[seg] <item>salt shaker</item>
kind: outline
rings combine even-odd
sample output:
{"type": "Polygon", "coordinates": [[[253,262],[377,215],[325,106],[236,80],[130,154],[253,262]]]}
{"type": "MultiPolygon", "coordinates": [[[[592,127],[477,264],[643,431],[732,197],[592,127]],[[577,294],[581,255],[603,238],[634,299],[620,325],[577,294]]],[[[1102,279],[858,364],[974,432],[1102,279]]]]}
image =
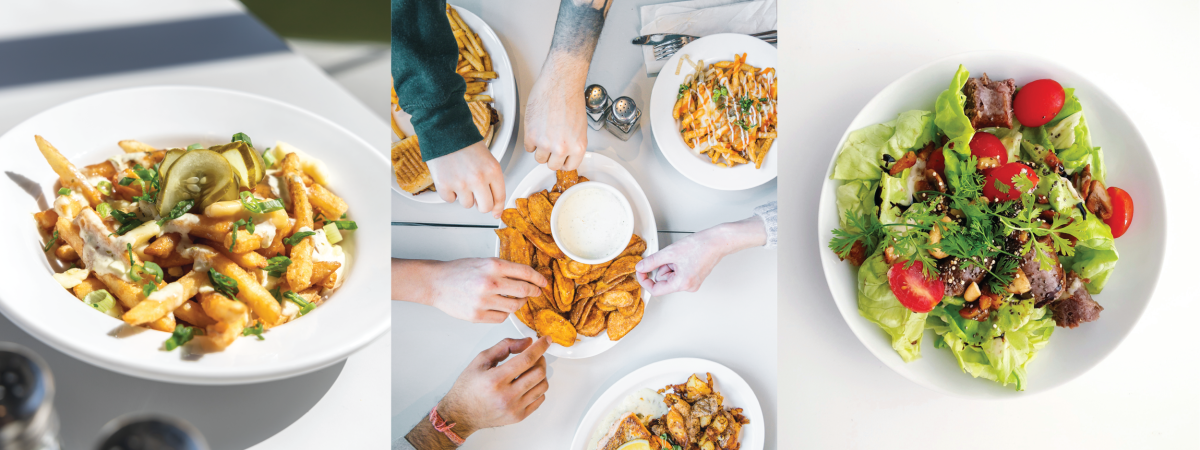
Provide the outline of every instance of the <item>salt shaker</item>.
{"type": "Polygon", "coordinates": [[[612,133],[622,140],[627,141],[638,130],[641,111],[633,100],[626,96],[622,96],[614,102],[605,127],[612,133]]]}
{"type": "Polygon", "coordinates": [[[600,130],[603,126],[609,114],[612,101],[603,87],[597,84],[589,85],[585,90],[585,94],[586,110],[590,127],[595,130],[600,130]]]}
{"type": "Polygon", "coordinates": [[[108,424],[102,430],[95,450],[208,450],[209,448],[202,435],[192,426],[184,421],[161,415],[142,415],[118,418],[108,424]]]}
{"type": "Polygon", "coordinates": [[[59,422],[53,407],[53,399],[55,391],[53,378],[44,360],[28,349],[12,343],[0,342],[0,449],[13,450],[57,450],[61,448],[58,437],[59,422]]]}

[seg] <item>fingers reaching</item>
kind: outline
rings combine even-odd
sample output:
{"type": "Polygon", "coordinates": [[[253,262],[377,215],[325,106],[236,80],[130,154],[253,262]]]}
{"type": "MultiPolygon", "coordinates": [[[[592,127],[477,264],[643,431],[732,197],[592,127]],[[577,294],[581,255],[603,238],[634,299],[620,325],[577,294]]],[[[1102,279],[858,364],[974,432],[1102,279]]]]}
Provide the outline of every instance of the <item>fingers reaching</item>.
{"type": "MultiPolygon", "coordinates": [[[[501,274],[506,277],[524,281],[531,283],[539,287],[543,287],[547,285],[548,281],[535,269],[527,265],[503,261],[506,264],[500,264],[501,274]]],[[[537,292],[531,292],[526,296],[534,296],[537,292]]]]}
{"type": "Polygon", "coordinates": [[[525,349],[532,340],[528,338],[520,339],[516,339],[506,338],[495,345],[479,353],[475,360],[476,364],[490,368],[501,362],[514,352],[519,352],[525,349]]]}
{"type": "Polygon", "coordinates": [[[507,377],[514,378],[536,365],[550,345],[550,337],[543,336],[537,339],[519,354],[503,364],[499,368],[507,377]]]}

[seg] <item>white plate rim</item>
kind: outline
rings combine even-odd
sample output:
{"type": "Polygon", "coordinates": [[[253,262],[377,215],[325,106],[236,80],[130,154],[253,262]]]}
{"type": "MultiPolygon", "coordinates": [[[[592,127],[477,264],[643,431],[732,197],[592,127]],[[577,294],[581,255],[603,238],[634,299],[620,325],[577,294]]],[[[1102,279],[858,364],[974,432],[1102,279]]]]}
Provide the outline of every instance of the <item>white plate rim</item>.
{"type": "MultiPolygon", "coordinates": [[[[816,231],[816,237],[827,286],[841,315],[857,338],[877,359],[902,376],[928,389],[962,398],[994,400],[1009,400],[1043,393],[1057,388],[1088,372],[1109,356],[1128,336],[1139,321],[1157,288],[1165,258],[1158,258],[1149,269],[1154,274],[1145,291],[1145,300],[1130,313],[1131,325],[1120,330],[1117,340],[1098,357],[1080,366],[1081,370],[1049,383],[1038,383],[1033,380],[1025,391],[1016,391],[1011,386],[1002,386],[990,380],[976,378],[977,388],[965,391],[949,389],[905,370],[906,365],[922,362],[904,363],[886,341],[881,347],[877,342],[883,339],[879,327],[858,315],[856,293],[844,301],[834,288],[841,273],[851,269],[856,278],[857,268],[849,268],[825,247],[832,233],[825,224],[831,220],[836,224],[836,205],[832,198],[834,189],[843,182],[830,178],[838,155],[850,133],[858,129],[872,124],[865,121],[870,112],[882,102],[886,93],[907,85],[933,67],[962,63],[968,70],[972,70],[967,60],[990,59],[994,60],[1015,59],[1036,62],[1045,66],[1047,70],[1079,80],[1095,89],[1087,93],[1094,103],[1106,102],[1114,106],[1110,112],[1131,129],[1130,138],[1146,150],[1149,157],[1149,169],[1154,175],[1150,187],[1157,200],[1165,201],[1166,197],[1157,163],[1138,126],[1112,98],[1092,80],[1067,66],[1039,56],[1017,51],[999,50],[980,50],[955,54],[929,62],[916,68],[890,83],[869,100],[849,124],[833,150],[822,182],[816,231]]],[[[933,347],[929,330],[924,331],[923,359],[933,352],[945,352],[933,347]]],[[[1166,208],[1162,208],[1162,220],[1152,224],[1163,237],[1162,242],[1167,242],[1166,208]]],[[[1126,270],[1130,270],[1128,256],[1122,256],[1126,270]]],[[[1144,224],[1154,217],[1142,217],[1140,223],[1144,224]]],[[[954,72],[947,72],[945,79],[947,83],[954,72]]],[[[957,373],[968,379],[973,378],[967,373],[957,373]]],[[[1058,328],[1055,333],[1073,331],[1058,328]]],[[[1103,142],[1096,142],[1101,147],[1106,147],[1103,142]]],[[[1105,160],[1112,151],[1110,146],[1105,160]]],[[[1049,344],[1040,354],[1049,349],[1049,344]]]]}
{"type": "Polygon", "coordinates": [[[604,391],[590,406],[578,425],[570,447],[573,450],[586,450],[590,438],[596,426],[611,409],[626,397],[643,388],[660,389],[667,384],[651,385],[649,380],[669,376],[676,380],[673,384],[684,383],[691,374],[713,373],[715,389],[726,398],[724,407],[743,408],[743,413],[751,422],[746,426],[759,432],[751,436],[753,440],[748,442],[743,435],[742,450],[761,450],[765,445],[765,425],[760,403],[753,389],[741,376],[731,369],[719,363],[707,359],[685,357],[661,360],[636,369],[621,378],[604,391]],[[726,387],[733,385],[737,393],[744,390],[750,394],[747,398],[729,399],[726,387]]]}
{"type": "MultiPolygon", "coordinates": [[[[86,345],[71,341],[52,331],[44,324],[19,315],[7,300],[22,295],[11,288],[11,284],[0,283],[0,312],[25,332],[55,349],[92,365],[133,377],[178,384],[197,385],[231,385],[263,382],[289,378],[313,372],[340,362],[386,333],[390,327],[390,318],[364,323],[356,339],[344,342],[339,348],[281,363],[277,363],[248,370],[241,368],[205,367],[193,362],[164,366],[123,359],[120,354],[111,355],[88,351],[86,345]]],[[[338,124],[302,108],[271,98],[235,90],[203,86],[181,85],[154,85],[111,90],[92,94],[57,105],[29,117],[0,136],[0,147],[10,139],[31,138],[16,134],[26,132],[29,126],[44,117],[50,117],[95,101],[149,94],[190,92],[195,95],[240,97],[246,101],[255,102],[303,116],[327,126],[330,131],[340,134],[368,154],[362,157],[384,159],[381,153],[361,138],[338,124]]],[[[353,253],[348,255],[355,278],[372,276],[369,264],[357,264],[364,261],[364,246],[356,245],[353,253]]],[[[380,228],[369,236],[361,236],[364,227],[360,226],[357,236],[350,239],[377,239],[388,230],[380,228]]],[[[170,334],[149,329],[138,332],[154,336],[160,342],[170,334]]],[[[344,290],[353,282],[357,290],[362,281],[354,281],[349,278],[339,291],[344,290]]],[[[18,221],[16,228],[33,228],[32,222],[18,221]]],[[[124,322],[100,316],[97,321],[109,320],[115,326],[124,322]]],[[[317,320],[322,306],[313,312],[311,319],[317,320]]],[[[216,355],[231,355],[235,348],[216,355]]],[[[16,200],[0,199],[0,204],[22,200],[16,200]]],[[[161,352],[158,348],[146,348],[150,352],[161,352]]],[[[70,157],[71,151],[67,149],[63,152],[70,157]]],[[[286,330],[286,325],[275,330],[286,330]]],[[[374,228],[367,224],[367,231],[374,228]]],[[[52,279],[47,276],[41,282],[52,279]]]]}
{"type": "MultiPolygon", "coordinates": [[[[634,212],[635,221],[643,221],[641,229],[635,229],[635,234],[640,234],[648,247],[642,256],[651,255],[659,250],[657,227],[649,200],[631,173],[615,160],[599,153],[587,152],[579,168],[581,176],[587,176],[582,172],[592,166],[600,164],[614,168],[611,174],[617,178],[627,180],[623,188],[627,189],[626,195],[634,212]]],[[[568,359],[580,359],[592,357],[609,350],[621,341],[609,341],[606,335],[602,334],[595,337],[580,336],[575,345],[567,348],[552,342],[546,353],[558,357],[568,359]],[[601,342],[588,347],[591,351],[581,350],[580,345],[586,342],[601,342]]],[[[555,172],[540,163],[522,179],[506,202],[506,208],[516,208],[515,199],[554,186],[555,172]],[[535,184],[544,179],[550,179],[550,184],[535,184]]],[[[509,320],[522,336],[536,338],[538,334],[516,318],[515,314],[509,314],[509,320]]],[[[643,301],[648,309],[651,298],[649,291],[642,289],[643,301]]],[[[496,237],[496,256],[499,256],[499,237],[496,237]]],[[[500,228],[506,228],[505,224],[501,221],[500,228]]]]}
{"type": "MultiPolygon", "coordinates": [[[[505,78],[512,91],[512,99],[504,105],[504,111],[499,111],[502,115],[500,129],[488,151],[501,163],[516,131],[516,117],[519,110],[519,95],[511,61],[506,49],[496,33],[486,22],[470,11],[456,5],[452,5],[470,28],[480,35],[481,43],[493,58],[493,69],[504,68],[504,72],[498,74],[505,78]],[[499,52],[492,51],[499,48],[499,52]]],[[[393,174],[391,185],[393,191],[408,199],[422,203],[432,204],[445,203],[438,193],[430,191],[415,196],[400,188],[393,174]]],[[[495,94],[490,82],[484,93],[495,94]]],[[[393,143],[399,139],[392,130],[390,134],[393,143]]],[[[394,110],[389,112],[395,114],[394,110]]]]}
{"type": "MultiPolygon", "coordinates": [[[[650,106],[651,126],[655,143],[661,153],[676,170],[695,183],[714,189],[731,191],[751,189],[775,179],[778,173],[779,138],[773,142],[761,169],[756,169],[751,165],[742,165],[732,168],[721,168],[692,153],[675,127],[677,122],[671,117],[671,109],[675,104],[680,80],[692,71],[688,66],[677,75],[673,69],[684,54],[689,54],[696,63],[701,59],[687,52],[699,51],[704,54],[715,53],[707,49],[714,46],[722,48],[732,47],[739,49],[737,53],[746,52],[748,63],[778,67],[778,49],[761,40],[744,34],[724,33],[706,36],[689,43],[669,58],[662,71],[658,75],[652,88],[650,106]]],[[[732,60],[733,52],[729,52],[713,61],[732,60]]]]}

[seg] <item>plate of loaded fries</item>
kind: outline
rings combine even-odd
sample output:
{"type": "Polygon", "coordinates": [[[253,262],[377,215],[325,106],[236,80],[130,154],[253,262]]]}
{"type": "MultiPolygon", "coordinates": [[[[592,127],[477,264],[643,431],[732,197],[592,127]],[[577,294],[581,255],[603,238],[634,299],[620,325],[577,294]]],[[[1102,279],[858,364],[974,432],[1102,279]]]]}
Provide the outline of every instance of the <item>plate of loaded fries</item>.
{"type": "Polygon", "coordinates": [[[716,362],[694,358],[676,358],[657,362],[636,370],[617,381],[593,403],[578,427],[570,448],[574,450],[663,450],[680,449],[761,450],[764,446],[765,430],[760,405],[751,387],[732,370],[716,362]]]}
{"type": "Polygon", "coordinates": [[[841,313],[856,335],[879,359],[905,377],[936,390],[974,397],[1004,397],[1052,389],[1088,371],[1116,348],[1140,317],[1153,293],[1161,268],[1166,235],[1164,195],[1154,160],[1137,129],[1116,103],[1086,78],[1051,61],[1017,53],[976,52],[940,60],[909,73],[882,90],[853,120],[832,156],[820,203],[818,235],[826,278],[841,313]]]}

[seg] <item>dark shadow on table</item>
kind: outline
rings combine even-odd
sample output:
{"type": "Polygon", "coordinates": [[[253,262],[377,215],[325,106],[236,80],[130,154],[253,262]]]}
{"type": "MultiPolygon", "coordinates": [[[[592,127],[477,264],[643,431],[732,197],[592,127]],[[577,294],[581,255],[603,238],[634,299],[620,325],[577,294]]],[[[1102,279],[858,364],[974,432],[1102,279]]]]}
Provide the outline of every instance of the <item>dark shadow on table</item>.
{"type": "Polygon", "coordinates": [[[46,360],[54,376],[57,387],[55,406],[62,425],[61,437],[63,448],[92,448],[102,426],[114,418],[131,413],[159,413],[185,420],[198,428],[213,449],[243,449],[258,444],[288,427],[311,409],[326,393],[339,376],[344,366],[344,361],[312,373],[289,379],[249,385],[227,386],[191,386],[150,381],[118,374],[74,359],[43,344],[20,329],[5,317],[0,314],[0,341],[14,342],[30,348],[46,360]]]}

